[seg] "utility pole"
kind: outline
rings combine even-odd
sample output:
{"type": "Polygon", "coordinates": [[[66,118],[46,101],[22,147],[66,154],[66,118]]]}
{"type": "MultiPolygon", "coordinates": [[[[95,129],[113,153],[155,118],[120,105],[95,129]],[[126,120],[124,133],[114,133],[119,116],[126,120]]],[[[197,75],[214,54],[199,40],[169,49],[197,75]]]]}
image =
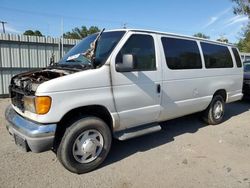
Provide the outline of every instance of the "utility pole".
{"type": "Polygon", "coordinates": [[[4,21],[0,21],[1,25],[2,23],[3,33],[5,33],[5,24],[8,23],[4,21]]]}
{"type": "Polygon", "coordinates": [[[63,57],[64,53],[64,37],[63,39],[64,25],[63,18],[61,18],[61,57],[63,57]]]}

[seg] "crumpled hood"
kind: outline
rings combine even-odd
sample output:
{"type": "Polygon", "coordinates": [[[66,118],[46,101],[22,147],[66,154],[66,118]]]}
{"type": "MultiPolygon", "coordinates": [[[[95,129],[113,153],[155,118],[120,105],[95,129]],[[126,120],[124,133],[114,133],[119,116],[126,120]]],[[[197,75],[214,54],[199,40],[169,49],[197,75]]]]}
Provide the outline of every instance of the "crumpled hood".
{"type": "Polygon", "coordinates": [[[56,78],[61,77],[70,74],[72,74],[68,71],[56,69],[41,69],[43,70],[39,70],[31,71],[19,74],[15,76],[11,79],[10,88],[11,90],[16,89],[28,95],[33,95],[35,92],[38,86],[42,83],[56,78]]]}

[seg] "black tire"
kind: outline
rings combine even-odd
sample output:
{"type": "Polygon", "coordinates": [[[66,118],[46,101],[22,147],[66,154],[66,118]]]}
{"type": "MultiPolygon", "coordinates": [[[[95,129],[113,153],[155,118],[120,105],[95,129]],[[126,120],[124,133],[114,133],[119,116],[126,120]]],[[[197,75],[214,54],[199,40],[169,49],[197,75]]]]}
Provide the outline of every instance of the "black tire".
{"type": "Polygon", "coordinates": [[[86,117],[78,120],[73,121],[71,124],[66,130],[60,143],[58,148],[57,149],[57,157],[63,166],[70,171],[74,173],[80,174],[88,172],[93,170],[96,168],[104,161],[108,154],[111,146],[112,138],[110,129],[105,122],[100,119],[96,117],[86,117]],[[80,162],[76,160],[75,156],[73,154],[73,147],[75,147],[75,142],[79,137],[80,135],[89,130],[93,130],[97,131],[102,135],[103,141],[103,146],[99,155],[93,161],[86,163],[80,163],[80,162]]]}
{"type": "Polygon", "coordinates": [[[215,125],[219,124],[223,121],[225,109],[225,102],[222,96],[220,95],[215,95],[212,100],[210,104],[206,110],[204,111],[203,115],[203,119],[205,122],[206,123],[210,125],[215,125]],[[218,119],[218,115],[216,118],[215,111],[215,106],[217,103],[218,101],[222,106],[222,112],[220,116],[219,117],[218,119]]]}

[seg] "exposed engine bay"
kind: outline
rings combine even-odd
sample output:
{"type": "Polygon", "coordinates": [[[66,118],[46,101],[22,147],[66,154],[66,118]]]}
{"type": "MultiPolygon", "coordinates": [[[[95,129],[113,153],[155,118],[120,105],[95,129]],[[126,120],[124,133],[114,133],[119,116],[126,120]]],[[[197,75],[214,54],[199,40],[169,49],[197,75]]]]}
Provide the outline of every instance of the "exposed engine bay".
{"type": "Polygon", "coordinates": [[[32,71],[19,74],[15,76],[11,79],[11,82],[9,87],[9,91],[12,102],[13,105],[17,107],[21,110],[23,111],[24,109],[24,97],[27,96],[34,96],[38,86],[44,82],[60,77],[76,72],[77,71],[49,68],[44,68],[46,69],[32,71]]]}
{"type": "Polygon", "coordinates": [[[34,95],[35,92],[38,86],[42,83],[46,81],[48,81],[52,79],[67,75],[72,73],[72,71],[69,71],[57,69],[44,69],[42,70],[32,71],[20,74],[17,75],[13,77],[11,81],[10,88],[11,89],[22,91],[25,95],[34,95]]]}

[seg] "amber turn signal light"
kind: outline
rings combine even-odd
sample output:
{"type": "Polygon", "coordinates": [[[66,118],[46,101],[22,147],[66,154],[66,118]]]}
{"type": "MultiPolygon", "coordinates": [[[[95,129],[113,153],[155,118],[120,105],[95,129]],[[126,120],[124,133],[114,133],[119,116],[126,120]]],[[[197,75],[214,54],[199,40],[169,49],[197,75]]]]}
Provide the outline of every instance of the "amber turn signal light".
{"type": "Polygon", "coordinates": [[[42,115],[48,113],[50,109],[51,105],[51,97],[47,96],[37,96],[35,99],[35,105],[36,113],[42,115]]]}

